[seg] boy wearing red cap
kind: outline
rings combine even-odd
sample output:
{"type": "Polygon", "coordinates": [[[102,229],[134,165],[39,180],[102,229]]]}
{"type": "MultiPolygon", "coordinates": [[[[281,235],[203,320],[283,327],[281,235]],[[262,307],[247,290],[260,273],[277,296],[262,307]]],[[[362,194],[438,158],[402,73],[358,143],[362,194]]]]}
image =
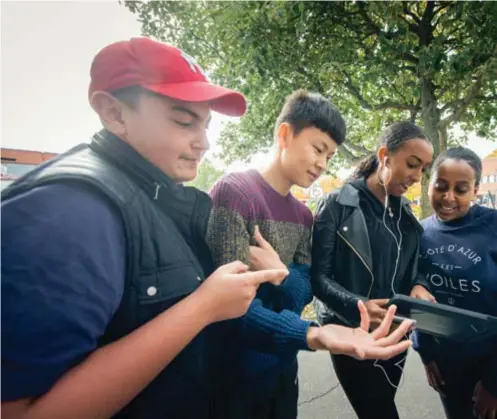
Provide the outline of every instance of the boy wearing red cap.
{"type": "Polygon", "coordinates": [[[267,280],[279,283],[288,273],[286,269],[251,272],[239,261],[213,271],[205,236],[210,210],[210,197],[195,189],[183,187],[180,183],[194,179],[201,158],[208,147],[206,132],[212,109],[230,115],[243,115],[246,105],[241,94],[209,83],[198,66],[188,55],[173,47],[145,38],[137,38],[107,46],[97,54],[91,67],[90,103],[102,122],[104,129],[93,137],[90,144],[81,144],[29,173],[2,192],[2,413],[4,418],[107,418],[112,416],[126,418],[207,418],[209,414],[204,358],[206,341],[203,330],[210,323],[243,315],[259,284],[267,280]]]}

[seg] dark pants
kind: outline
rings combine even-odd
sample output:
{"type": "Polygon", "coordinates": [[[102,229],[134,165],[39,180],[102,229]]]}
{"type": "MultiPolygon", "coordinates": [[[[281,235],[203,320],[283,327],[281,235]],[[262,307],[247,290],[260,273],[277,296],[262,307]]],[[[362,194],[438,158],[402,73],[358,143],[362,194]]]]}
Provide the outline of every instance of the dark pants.
{"type": "Polygon", "coordinates": [[[297,419],[298,394],[299,396],[298,386],[297,363],[282,374],[273,382],[268,386],[258,386],[256,383],[252,388],[239,389],[229,392],[229,390],[217,400],[213,419],[297,419]]]}
{"type": "Polygon", "coordinates": [[[359,419],[400,419],[397,410],[394,399],[402,374],[402,370],[405,364],[406,352],[390,360],[377,362],[385,371],[390,381],[395,387],[390,384],[381,368],[374,366],[374,361],[359,361],[347,356],[339,355],[336,356],[332,355],[332,360],[336,374],[341,385],[359,419]],[[400,368],[395,365],[398,364],[400,368]]]}
{"type": "Polygon", "coordinates": [[[490,359],[486,358],[477,358],[452,360],[449,356],[445,358],[436,361],[441,375],[445,383],[443,390],[445,396],[441,396],[441,400],[446,414],[447,419],[472,419],[476,417],[473,414],[474,403],[472,399],[475,386],[481,380],[486,365],[490,364],[490,359]]]}

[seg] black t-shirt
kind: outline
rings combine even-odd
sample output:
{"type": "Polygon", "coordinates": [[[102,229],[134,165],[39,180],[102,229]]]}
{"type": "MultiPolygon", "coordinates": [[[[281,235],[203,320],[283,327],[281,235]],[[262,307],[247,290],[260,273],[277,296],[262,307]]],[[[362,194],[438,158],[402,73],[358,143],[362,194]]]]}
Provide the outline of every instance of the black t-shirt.
{"type": "Polygon", "coordinates": [[[400,284],[401,281],[411,281],[410,275],[412,264],[417,256],[416,251],[416,229],[412,221],[405,212],[401,210],[401,200],[397,197],[389,196],[389,205],[391,212],[387,209],[385,215],[385,207],[368,187],[364,178],[350,182],[359,191],[360,207],[364,214],[369,236],[372,255],[374,283],[370,296],[371,299],[380,298],[390,298],[393,294],[410,288],[406,283],[400,284]],[[395,268],[398,252],[398,244],[400,244],[400,255],[396,272],[395,268]],[[395,274],[395,279],[392,288],[392,281],[395,274]]]}

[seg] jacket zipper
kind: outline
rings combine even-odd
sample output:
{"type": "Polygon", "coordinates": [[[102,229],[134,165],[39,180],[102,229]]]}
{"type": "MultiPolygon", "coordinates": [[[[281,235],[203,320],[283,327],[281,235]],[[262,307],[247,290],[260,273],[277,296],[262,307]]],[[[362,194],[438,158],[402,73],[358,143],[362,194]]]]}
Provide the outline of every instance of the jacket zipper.
{"type": "Polygon", "coordinates": [[[364,260],[356,250],[346,238],[338,231],[337,232],[338,236],[340,236],[345,242],[353,251],[361,261],[364,265],[370,274],[371,276],[371,283],[367,296],[368,300],[369,299],[372,289],[374,282],[374,276],[371,270],[368,266],[364,260]]]}

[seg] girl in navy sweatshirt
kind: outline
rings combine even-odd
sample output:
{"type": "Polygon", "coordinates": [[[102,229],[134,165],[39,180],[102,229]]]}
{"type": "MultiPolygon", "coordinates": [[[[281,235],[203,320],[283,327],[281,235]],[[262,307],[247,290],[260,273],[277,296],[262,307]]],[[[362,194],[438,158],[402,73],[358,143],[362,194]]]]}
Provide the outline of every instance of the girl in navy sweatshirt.
{"type": "MultiPolygon", "coordinates": [[[[424,229],[421,244],[421,256],[419,268],[428,281],[437,302],[491,315],[497,316],[497,211],[477,205],[470,205],[476,196],[481,178],[482,164],[478,156],[469,149],[457,147],[440,154],[434,164],[429,191],[430,200],[435,213],[422,222],[424,229]]],[[[497,339],[493,338],[476,344],[470,342],[463,344],[446,341],[416,332],[414,348],[419,352],[424,363],[429,383],[440,395],[448,419],[467,419],[476,417],[480,419],[497,419],[497,339]]]]}

